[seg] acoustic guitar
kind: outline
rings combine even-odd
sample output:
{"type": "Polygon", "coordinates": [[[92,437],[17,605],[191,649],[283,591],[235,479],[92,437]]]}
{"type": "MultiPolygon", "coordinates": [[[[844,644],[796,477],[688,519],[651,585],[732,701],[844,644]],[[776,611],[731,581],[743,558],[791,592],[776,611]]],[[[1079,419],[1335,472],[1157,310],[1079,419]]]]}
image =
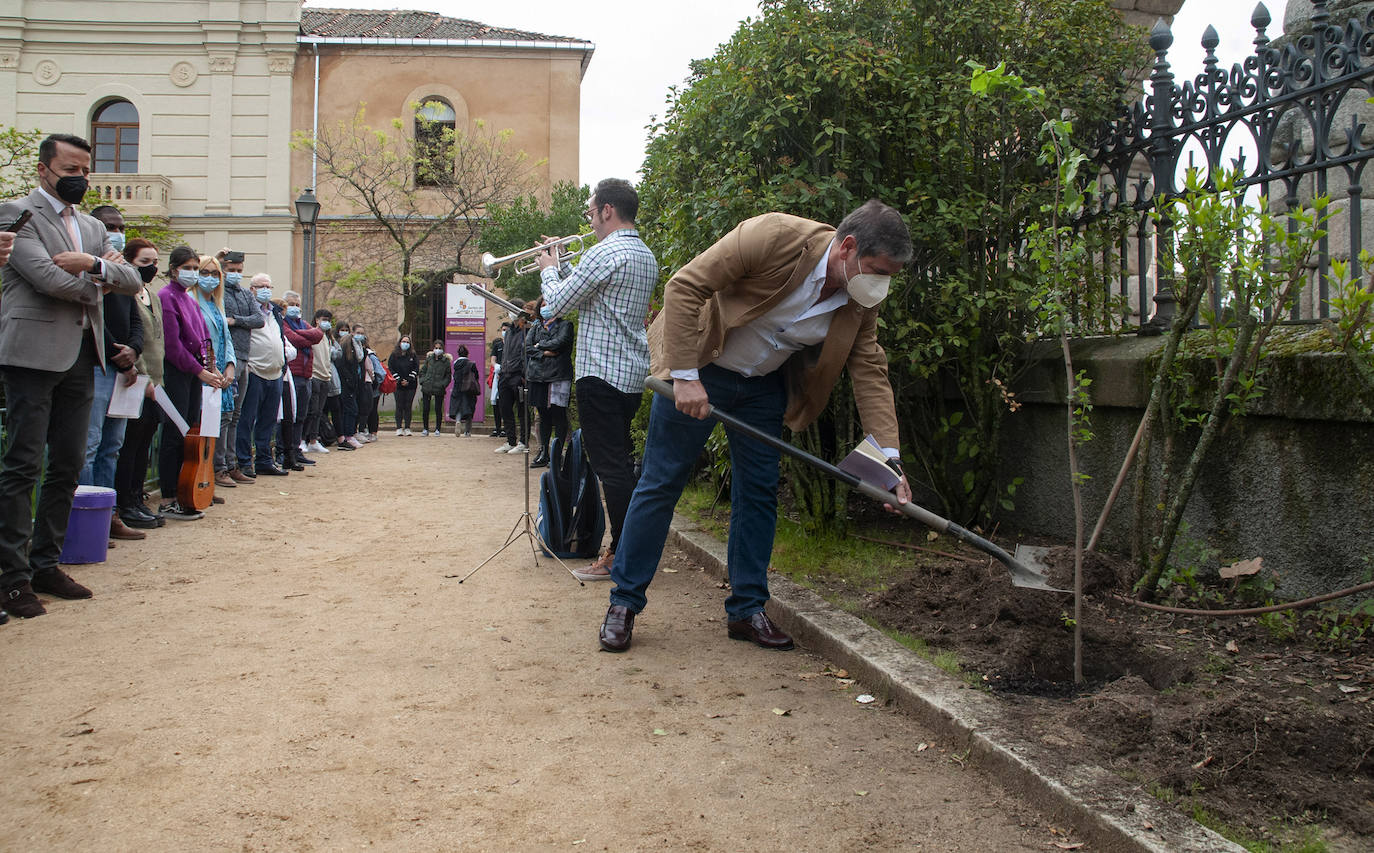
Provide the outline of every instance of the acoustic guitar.
{"type": "Polygon", "coordinates": [[[184,459],[177,484],[177,499],[182,507],[199,511],[204,510],[212,504],[214,493],[213,455],[215,438],[201,436],[198,425],[190,428],[184,438],[184,459]]]}

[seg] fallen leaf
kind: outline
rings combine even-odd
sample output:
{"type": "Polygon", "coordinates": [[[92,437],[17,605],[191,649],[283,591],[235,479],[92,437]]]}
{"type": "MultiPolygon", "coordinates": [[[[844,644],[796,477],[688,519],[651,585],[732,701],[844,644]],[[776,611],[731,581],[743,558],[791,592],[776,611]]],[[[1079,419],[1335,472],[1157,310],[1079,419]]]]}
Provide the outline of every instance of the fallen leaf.
{"type": "Polygon", "coordinates": [[[580,845],[586,843],[586,839],[584,838],[571,842],[573,846],[580,845]]]}
{"type": "Polygon", "coordinates": [[[917,752],[923,752],[929,748],[929,743],[923,742],[917,745],[917,752]]]}
{"type": "Polygon", "coordinates": [[[844,669],[839,669],[831,671],[831,675],[836,678],[840,679],[849,678],[849,673],[844,669]]]}
{"type": "Polygon", "coordinates": [[[677,569],[668,568],[664,568],[660,570],[665,573],[677,573],[680,571],[677,569]]]}
{"type": "Polygon", "coordinates": [[[772,713],[779,716],[790,716],[790,710],[775,707],[772,709],[772,713]]]}
{"type": "Polygon", "coordinates": [[[1230,579],[1242,576],[1248,576],[1258,574],[1262,568],[1262,558],[1258,557],[1250,560],[1241,560],[1231,565],[1219,568],[1219,576],[1224,579],[1230,579]]]}
{"type": "Polygon", "coordinates": [[[666,736],[668,733],[665,729],[657,728],[652,731],[655,736],[666,736]]]}
{"type": "Polygon", "coordinates": [[[837,679],[837,683],[843,686],[849,686],[854,684],[857,680],[850,678],[841,678],[837,679]]]}
{"type": "Polygon", "coordinates": [[[1085,844],[1082,842],[1071,843],[1067,842],[1054,842],[1054,847],[1065,850],[1074,850],[1082,848],[1085,844]]]}
{"type": "Polygon", "coordinates": [[[1238,645],[1234,639],[1226,641],[1225,648],[1228,652],[1234,653],[1238,653],[1239,649],[1238,645]]]}
{"type": "Polygon", "coordinates": [[[927,540],[932,542],[937,540],[939,538],[939,534],[933,530],[927,532],[926,536],[927,540]]]}
{"type": "Polygon", "coordinates": [[[875,702],[876,700],[874,696],[867,694],[862,694],[856,697],[856,702],[863,704],[869,704],[875,702]]]}
{"type": "Polygon", "coordinates": [[[1340,691],[1347,694],[1359,692],[1359,688],[1349,685],[1341,684],[1337,686],[1340,691]]]}
{"type": "Polygon", "coordinates": [[[865,790],[855,792],[857,796],[863,797],[867,796],[869,792],[865,790]]]}

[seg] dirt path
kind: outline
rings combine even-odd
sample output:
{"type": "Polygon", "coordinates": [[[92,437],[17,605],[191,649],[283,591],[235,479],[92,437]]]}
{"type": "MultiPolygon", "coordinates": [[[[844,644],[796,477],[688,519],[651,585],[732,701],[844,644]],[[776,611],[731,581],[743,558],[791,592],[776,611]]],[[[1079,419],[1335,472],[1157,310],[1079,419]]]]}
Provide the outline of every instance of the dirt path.
{"type": "Polygon", "coordinates": [[[523,505],[518,459],[492,453],[494,439],[390,435],[353,454],[332,453],[307,472],[222,492],[229,502],[195,523],[170,523],[141,543],[120,543],[106,564],[71,568],[97,595],[84,603],[46,599],[49,615],[0,627],[6,731],[0,751],[1,850],[239,849],[250,850],[792,849],[1044,850],[1064,840],[1045,818],[957,760],[911,719],[854,700],[861,688],[822,675],[826,662],[806,652],[770,653],[726,639],[720,589],[676,554],[655,583],[628,655],[599,653],[594,633],[606,606],[607,584],[579,585],[544,557],[537,568],[523,539],[462,585],[443,575],[465,572],[500,547],[523,505]]]}

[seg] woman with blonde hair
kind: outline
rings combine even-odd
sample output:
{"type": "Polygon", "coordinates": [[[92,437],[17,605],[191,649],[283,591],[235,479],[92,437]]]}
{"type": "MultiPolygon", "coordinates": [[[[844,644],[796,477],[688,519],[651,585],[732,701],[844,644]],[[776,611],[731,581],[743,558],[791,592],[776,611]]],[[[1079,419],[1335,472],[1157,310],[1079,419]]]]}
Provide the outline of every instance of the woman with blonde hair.
{"type": "MultiPolygon", "coordinates": [[[[203,256],[200,261],[196,290],[196,298],[210,335],[210,341],[214,352],[216,369],[223,375],[220,381],[221,395],[220,436],[224,436],[234,408],[235,394],[232,385],[235,373],[236,356],[224,310],[224,277],[219,262],[213,256],[203,256]]],[[[215,441],[214,453],[215,486],[233,489],[238,484],[229,475],[225,445],[224,441],[215,441]]],[[[215,497],[216,502],[222,502],[221,498],[215,497]]]]}

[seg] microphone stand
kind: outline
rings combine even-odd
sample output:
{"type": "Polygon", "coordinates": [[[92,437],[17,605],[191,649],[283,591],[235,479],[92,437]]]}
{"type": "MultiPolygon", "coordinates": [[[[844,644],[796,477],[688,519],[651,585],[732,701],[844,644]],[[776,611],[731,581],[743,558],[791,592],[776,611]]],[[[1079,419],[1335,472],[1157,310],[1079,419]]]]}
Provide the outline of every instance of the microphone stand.
{"type": "MultiPolygon", "coordinates": [[[[538,548],[542,548],[581,586],[585,587],[585,582],[577,578],[573,572],[540,537],[530,509],[530,456],[529,441],[519,442],[525,445],[524,455],[524,510],[513,526],[504,544],[495,552],[459,579],[459,585],[470,577],[510,546],[522,536],[528,536],[535,564],[538,568],[538,548]]],[[[530,432],[530,410],[527,387],[522,385],[519,390],[524,432],[530,432]]],[[[450,579],[458,575],[445,575],[450,579]]]]}

